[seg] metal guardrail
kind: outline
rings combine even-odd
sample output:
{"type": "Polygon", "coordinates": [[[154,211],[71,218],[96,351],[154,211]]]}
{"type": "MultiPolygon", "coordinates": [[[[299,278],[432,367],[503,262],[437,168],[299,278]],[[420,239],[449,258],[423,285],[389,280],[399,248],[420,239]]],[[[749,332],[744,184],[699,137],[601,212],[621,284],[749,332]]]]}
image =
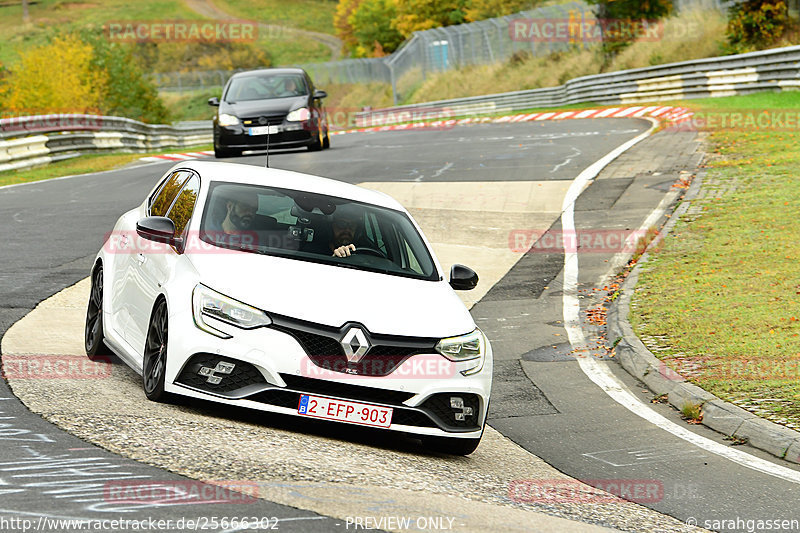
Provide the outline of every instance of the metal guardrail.
{"type": "MultiPolygon", "coordinates": [[[[697,60],[576,78],[556,87],[436,101],[360,113],[356,115],[356,127],[395,124],[423,118],[432,119],[518,111],[523,109],[555,107],[588,102],[600,105],[623,105],[702,97],[725,96],[771,90],[800,89],[800,45],[745,54],[697,60]]],[[[212,142],[211,123],[202,121],[175,125],[149,125],[126,118],[88,115],[44,115],[0,120],[0,171],[37,165],[86,153],[95,153],[107,150],[141,152],[212,142]]]]}
{"type": "Polygon", "coordinates": [[[126,152],[145,152],[171,148],[180,148],[212,142],[211,122],[196,122],[173,125],[152,125],[121,117],[69,114],[56,114],[0,119],[0,171],[33,167],[90,153],[101,153],[105,151],[126,152]]]}
{"type": "Polygon", "coordinates": [[[604,105],[630,104],[753,93],[768,90],[800,89],[800,45],[744,54],[689,61],[576,78],[558,87],[546,88],[436,101],[395,107],[356,114],[356,125],[360,127],[405,122],[410,114],[439,110],[446,116],[470,116],[500,109],[511,111],[542,107],[546,108],[581,103],[592,103],[604,105]]]}

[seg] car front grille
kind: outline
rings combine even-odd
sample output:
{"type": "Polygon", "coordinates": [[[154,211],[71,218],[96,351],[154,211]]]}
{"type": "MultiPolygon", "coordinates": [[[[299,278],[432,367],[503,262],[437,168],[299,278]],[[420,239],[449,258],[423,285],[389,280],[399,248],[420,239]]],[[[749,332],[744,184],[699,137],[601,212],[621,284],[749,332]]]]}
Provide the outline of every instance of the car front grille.
{"type": "Polygon", "coordinates": [[[414,393],[369,387],[357,385],[310,378],[288,374],[280,374],[281,378],[286,382],[288,388],[313,395],[330,396],[349,400],[392,405],[401,405],[416,394],[414,393]]]}
{"type": "Polygon", "coordinates": [[[358,325],[367,337],[371,346],[365,355],[356,362],[348,360],[340,343],[349,328],[357,324],[348,323],[339,328],[318,325],[313,323],[287,317],[271,315],[273,322],[272,328],[288,334],[296,339],[314,365],[329,371],[351,374],[377,377],[389,375],[410,356],[421,354],[434,354],[437,339],[370,334],[363,326],[358,325]]]}
{"type": "Polygon", "coordinates": [[[278,125],[282,124],[287,114],[281,114],[279,115],[270,115],[254,116],[246,118],[242,118],[242,124],[246,127],[253,127],[271,125],[278,125]]]}

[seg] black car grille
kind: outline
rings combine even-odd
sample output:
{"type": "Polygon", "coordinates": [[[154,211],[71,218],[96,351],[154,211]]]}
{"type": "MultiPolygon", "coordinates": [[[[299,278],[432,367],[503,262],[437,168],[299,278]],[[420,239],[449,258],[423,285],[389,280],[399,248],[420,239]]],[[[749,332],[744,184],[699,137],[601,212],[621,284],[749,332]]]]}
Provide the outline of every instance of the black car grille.
{"type": "Polygon", "coordinates": [[[340,344],[335,338],[294,329],[277,327],[282,331],[291,335],[300,343],[306,353],[311,356],[320,357],[331,357],[344,356],[343,350],[340,344]]]}
{"type": "Polygon", "coordinates": [[[271,327],[290,335],[298,341],[312,362],[318,367],[335,372],[377,377],[390,374],[409,357],[419,354],[434,353],[437,339],[425,338],[416,338],[371,334],[362,326],[350,323],[346,324],[340,328],[327,327],[300,320],[272,315],[274,323],[271,327]],[[344,335],[351,326],[359,326],[370,341],[371,349],[357,362],[349,362],[340,343],[344,335]]]}
{"type": "Polygon", "coordinates": [[[310,378],[287,374],[280,374],[281,378],[287,383],[287,387],[305,393],[340,398],[349,400],[392,405],[401,405],[416,394],[415,393],[382,389],[310,378]]]}
{"type": "Polygon", "coordinates": [[[201,390],[221,394],[231,393],[250,385],[267,384],[265,378],[252,364],[242,361],[208,353],[199,353],[192,356],[186,364],[176,380],[177,383],[201,390]],[[230,375],[214,371],[213,375],[220,378],[220,382],[215,384],[208,381],[210,376],[200,374],[202,368],[214,369],[220,361],[235,365],[230,375]]]}
{"type": "Polygon", "coordinates": [[[432,396],[423,403],[420,408],[432,415],[446,428],[471,429],[479,429],[479,408],[480,404],[479,397],[473,394],[457,393],[437,393],[432,396]],[[463,407],[456,408],[451,405],[451,398],[460,398],[463,402],[463,407]],[[465,415],[463,420],[456,420],[456,413],[463,413],[471,409],[471,415],[465,415]]]}
{"type": "Polygon", "coordinates": [[[282,124],[287,114],[281,114],[279,115],[261,116],[257,116],[245,118],[242,118],[242,122],[245,127],[253,127],[271,125],[278,125],[282,124]]]}

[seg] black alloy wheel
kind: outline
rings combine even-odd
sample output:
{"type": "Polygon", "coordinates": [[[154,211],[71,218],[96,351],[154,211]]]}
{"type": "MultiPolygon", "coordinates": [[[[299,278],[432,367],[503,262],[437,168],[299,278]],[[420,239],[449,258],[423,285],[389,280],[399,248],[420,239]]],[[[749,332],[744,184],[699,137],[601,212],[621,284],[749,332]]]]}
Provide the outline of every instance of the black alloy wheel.
{"type": "Polygon", "coordinates": [[[85,325],[85,351],[88,357],[93,360],[99,356],[109,355],[110,351],[104,341],[103,318],[103,270],[101,265],[97,265],[92,274],[90,294],[87,310],[85,325]]]}
{"type": "Polygon", "coordinates": [[[146,396],[149,400],[163,403],[169,401],[169,394],[164,392],[168,335],[168,316],[166,300],[161,299],[157,304],[152,314],[148,328],[144,352],[142,377],[143,381],[143,388],[146,396]]]}

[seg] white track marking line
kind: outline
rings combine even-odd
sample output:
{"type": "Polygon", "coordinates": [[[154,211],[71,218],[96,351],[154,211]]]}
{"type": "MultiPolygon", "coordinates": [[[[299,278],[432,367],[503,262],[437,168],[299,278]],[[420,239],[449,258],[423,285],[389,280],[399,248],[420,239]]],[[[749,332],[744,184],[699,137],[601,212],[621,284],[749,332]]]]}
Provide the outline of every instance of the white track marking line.
{"type": "Polygon", "coordinates": [[[435,174],[430,178],[436,178],[440,176],[443,173],[452,167],[454,163],[450,162],[449,162],[435,172],[435,174]]]}
{"type": "MultiPolygon", "coordinates": [[[[579,356],[577,358],[583,372],[610,397],[634,414],[681,439],[710,452],[730,460],[742,466],[791,482],[800,484],[800,472],[773,463],[733,448],[728,447],[702,436],[698,435],[658,414],[643,403],[611,372],[606,363],[589,356],[579,356]]],[[[575,202],[587,184],[598,175],[601,170],[620,155],[652,133],[657,123],[653,125],[648,131],[625,143],[588,167],[575,178],[569,188],[562,204],[562,232],[564,244],[563,320],[570,344],[576,350],[584,350],[587,345],[580,321],[580,303],[577,297],[579,266],[577,251],[568,239],[575,233],[574,212],[575,202]]]]}
{"type": "Polygon", "coordinates": [[[575,147],[571,147],[573,152],[561,163],[555,166],[549,173],[554,173],[563,166],[569,164],[576,156],[581,155],[581,151],[575,147]]]}

